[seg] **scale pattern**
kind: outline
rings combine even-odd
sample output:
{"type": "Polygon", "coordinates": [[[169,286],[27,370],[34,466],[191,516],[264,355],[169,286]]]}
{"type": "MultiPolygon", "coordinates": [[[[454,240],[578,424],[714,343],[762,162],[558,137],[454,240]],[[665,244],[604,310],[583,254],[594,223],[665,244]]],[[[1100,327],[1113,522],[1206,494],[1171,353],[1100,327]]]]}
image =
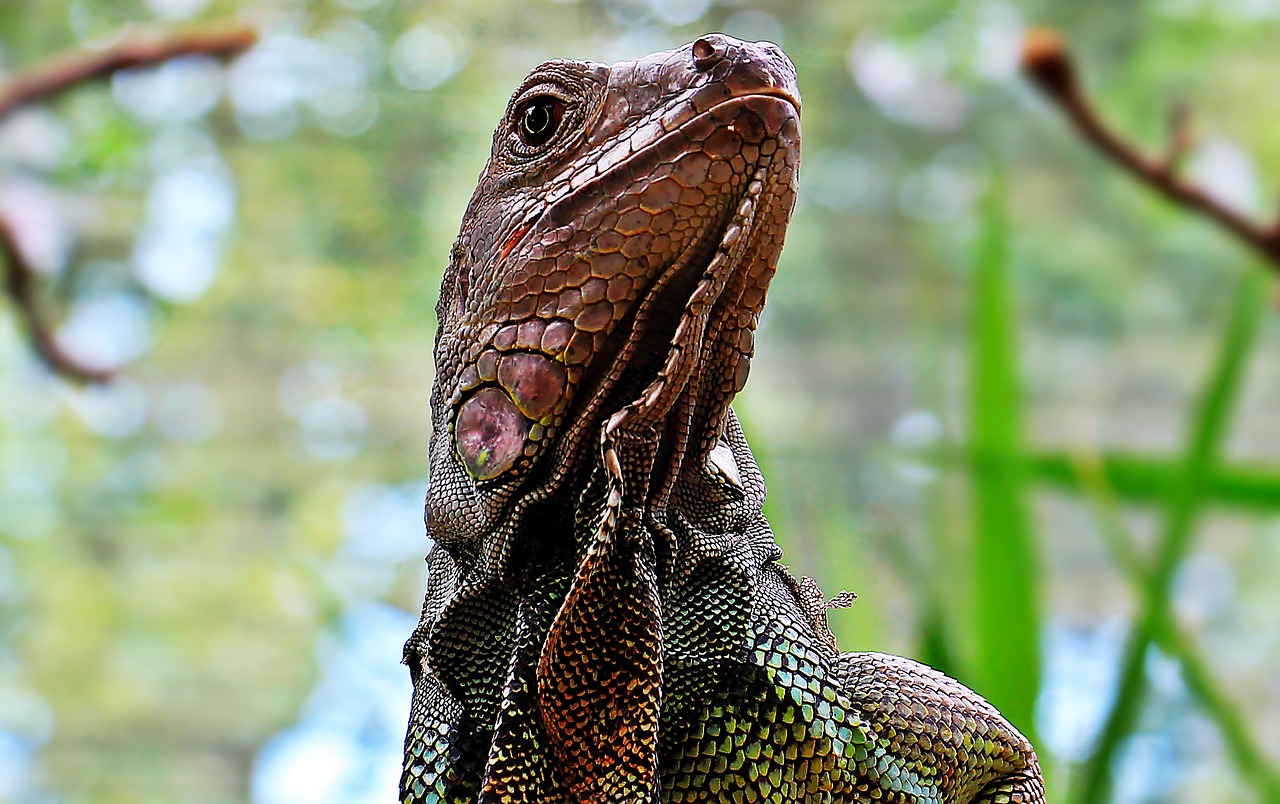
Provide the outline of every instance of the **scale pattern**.
{"type": "Polygon", "coordinates": [[[402,804],[453,802],[1044,802],[1044,790],[1033,748],[989,704],[957,682],[907,659],[871,653],[839,653],[826,622],[826,608],[849,605],[849,594],[827,602],[811,580],[790,577],[762,510],[766,487],[729,402],[747,381],[758,320],[797,192],[800,102],[794,67],[776,46],[712,34],[682,48],[615,65],[553,60],[533,70],[511,99],[455,243],[439,300],[427,523],[433,546],[422,616],[404,651],[415,687],[401,783],[402,804]]]}

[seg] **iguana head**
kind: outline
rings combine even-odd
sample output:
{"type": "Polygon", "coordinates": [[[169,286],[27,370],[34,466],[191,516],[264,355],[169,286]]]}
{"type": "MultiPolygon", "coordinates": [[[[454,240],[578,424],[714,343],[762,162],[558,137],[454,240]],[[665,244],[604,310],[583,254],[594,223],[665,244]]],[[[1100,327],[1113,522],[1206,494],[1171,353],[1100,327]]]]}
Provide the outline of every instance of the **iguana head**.
{"type": "Polygon", "coordinates": [[[660,478],[641,484],[662,495],[688,466],[706,467],[730,400],[745,382],[753,350],[753,333],[794,201],[799,155],[799,98],[793,65],[776,46],[711,33],[688,46],[612,66],[559,59],[536,67],[516,90],[494,135],[492,152],[462,222],[439,300],[429,516],[431,536],[464,552],[473,551],[513,509],[553,494],[568,477],[607,460],[601,431],[624,431],[653,439],[660,478]]]}

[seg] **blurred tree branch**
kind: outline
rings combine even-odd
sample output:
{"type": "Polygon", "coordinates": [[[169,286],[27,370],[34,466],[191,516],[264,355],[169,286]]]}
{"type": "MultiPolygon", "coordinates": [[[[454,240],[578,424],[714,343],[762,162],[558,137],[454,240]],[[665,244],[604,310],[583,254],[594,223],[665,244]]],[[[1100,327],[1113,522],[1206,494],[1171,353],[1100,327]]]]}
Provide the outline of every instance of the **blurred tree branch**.
{"type": "Polygon", "coordinates": [[[1170,114],[1168,142],[1164,153],[1158,156],[1149,155],[1117,134],[1102,118],[1096,107],[1081,87],[1075,62],[1060,36],[1052,30],[1038,29],[1028,33],[1023,41],[1022,70],[1047,98],[1059,107],[1083,138],[1115,163],[1174,203],[1211,218],[1264,257],[1269,265],[1280,275],[1280,216],[1273,222],[1256,221],[1225,205],[1206,188],[1184,177],[1180,169],[1191,144],[1185,107],[1175,106],[1170,114]]]}
{"type": "Polygon", "coordinates": [[[77,51],[59,56],[15,76],[0,91],[0,122],[19,107],[48,100],[78,86],[106,78],[122,70],[145,66],[153,66],[182,56],[203,55],[224,59],[233,57],[248,49],[256,40],[256,32],[243,26],[224,29],[164,35],[136,36],[101,52],[77,51]]]}
{"type": "Polygon", "coordinates": [[[4,290],[17,309],[20,320],[25,329],[33,350],[45,365],[55,373],[80,381],[105,382],[111,379],[113,372],[95,369],[82,364],[65,352],[58,344],[35,297],[34,284],[37,274],[24,257],[10,222],[0,215],[0,256],[6,267],[4,290]]]}
{"type": "MultiPolygon", "coordinates": [[[[0,90],[0,124],[20,108],[47,101],[83,85],[108,78],[121,70],[158,65],[179,57],[201,55],[227,60],[247,50],[256,40],[256,32],[244,26],[213,30],[136,36],[99,52],[70,52],[14,76],[0,90]]],[[[51,371],[77,381],[102,382],[109,380],[113,373],[86,366],[60,348],[37,300],[34,287],[38,275],[23,253],[20,240],[12,222],[0,215],[0,259],[4,264],[5,278],[3,289],[17,309],[34,351],[51,371]]]]}

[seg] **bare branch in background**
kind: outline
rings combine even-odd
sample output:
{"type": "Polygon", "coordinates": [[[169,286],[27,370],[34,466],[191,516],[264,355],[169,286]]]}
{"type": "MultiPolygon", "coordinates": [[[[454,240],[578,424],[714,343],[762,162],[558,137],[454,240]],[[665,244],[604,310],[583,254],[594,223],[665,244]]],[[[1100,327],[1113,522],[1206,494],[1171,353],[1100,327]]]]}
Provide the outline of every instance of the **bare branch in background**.
{"type": "Polygon", "coordinates": [[[89,382],[105,382],[111,379],[113,372],[94,369],[82,364],[69,355],[58,345],[48,324],[43,318],[34,293],[34,284],[37,274],[24,257],[9,221],[0,216],[0,254],[5,266],[4,290],[17,309],[19,317],[28,335],[32,348],[46,366],[54,372],[75,380],[89,382]]]}
{"type": "Polygon", "coordinates": [[[1154,158],[1122,138],[1104,121],[1080,85],[1075,64],[1061,37],[1055,31],[1040,29],[1029,32],[1023,42],[1022,69],[1045,96],[1059,107],[1082,136],[1097,149],[1131,174],[1173,202],[1212,219],[1255,250],[1280,274],[1280,216],[1273,222],[1255,221],[1215,199],[1207,189],[1181,176],[1180,168],[1190,144],[1187,110],[1176,105],[1170,113],[1168,142],[1162,155],[1154,158]]]}
{"type": "Polygon", "coordinates": [[[70,89],[109,77],[117,72],[135,67],[152,66],[183,56],[202,55],[223,59],[234,57],[251,47],[256,40],[256,32],[243,26],[228,29],[165,35],[137,36],[100,52],[78,51],[64,55],[12,77],[6,86],[0,89],[0,121],[21,106],[48,100],[70,89]]]}
{"type": "MultiPolygon", "coordinates": [[[[105,79],[122,70],[156,65],[183,56],[203,55],[227,60],[249,49],[256,40],[256,32],[243,26],[220,30],[134,37],[100,52],[76,52],[64,55],[12,77],[6,86],[0,87],[0,122],[20,108],[45,101],[83,85],[105,79]]],[[[0,217],[0,258],[4,265],[5,278],[3,289],[17,309],[33,350],[51,371],[71,379],[88,382],[106,382],[113,376],[113,372],[99,370],[83,365],[59,347],[37,301],[34,286],[38,276],[23,254],[11,222],[0,217]]]]}

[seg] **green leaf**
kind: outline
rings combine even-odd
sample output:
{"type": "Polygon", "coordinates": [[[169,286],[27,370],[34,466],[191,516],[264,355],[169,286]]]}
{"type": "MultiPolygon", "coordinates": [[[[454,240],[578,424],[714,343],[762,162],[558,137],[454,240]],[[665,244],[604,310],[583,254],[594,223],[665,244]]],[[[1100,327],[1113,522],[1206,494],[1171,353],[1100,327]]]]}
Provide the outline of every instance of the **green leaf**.
{"type": "Polygon", "coordinates": [[[1016,726],[1030,737],[1040,676],[1039,635],[1039,569],[1027,507],[1025,467],[1022,452],[1022,404],[1008,273],[1008,231],[1001,183],[995,181],[985,201],[975,255],[971,408],[971,442],[987,459],[973,475],[973,495],[976,687],[1016,726]]]}
{"type": "MultiPolygon", "coordinates": [[[[1150,455],[1108,452],[1097,456],[1101,471],[1107,478],[1113,493],[1124,503],[1142,503],[1165,504],[1182,469],[1179,459],[1150,455]]],[[[1208,500],[1218,504],[1265,512],[1280,511],[1280,467],[1242,464],[1217,465],[1204,479],[1202,492],[1208,500]]],[[[1086,493],[1074,468],[1079,456],[1057,452],[1043,452],[1029,455],[1027,470],[1036,482],[1078,493],[1086,493]]]]}

